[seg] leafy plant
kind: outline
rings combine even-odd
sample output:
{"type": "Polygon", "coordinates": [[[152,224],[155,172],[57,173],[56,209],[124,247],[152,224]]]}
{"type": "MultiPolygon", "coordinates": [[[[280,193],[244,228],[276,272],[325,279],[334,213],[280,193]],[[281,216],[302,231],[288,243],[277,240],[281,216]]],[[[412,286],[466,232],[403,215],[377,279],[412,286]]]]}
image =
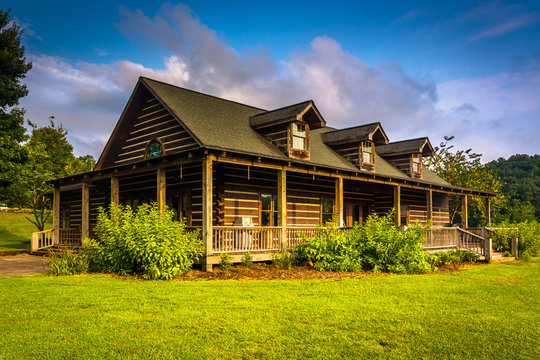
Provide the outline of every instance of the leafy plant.
{"type": "Polygon", "coordinates": [[[277,252],[272,255],[273,265],[275,267],[279,269],[286,270],[290,269],[292,266],[292,261],[291,254],[287,251],[283,251],[281,252],[277,252]]]}
{"type": "Polygon", "coordinates": [[[220,256],[220,262],[218,265],[218,266],[220,270],[228,272],[233,265],[233,264],[231,260],[231,255],[228,253],[221,253],[220,256]]]}
{"type": "Polygon", "coordinates": [[[472,251],[456,250],[444,251],[439,251],[428,255],[427,261],[431,264],[433,271],[437,270],[437,266],[438,267],[451,264],[457,264],[469,262],[474,262],[478,261],[478,255],[472,251]]]}
{"type": "Polygon", "coordinates": [[[110,273],[125,274],[140,274],[146,279],[170,279],[190,268],[202,253],[202,242],[197,232],[186,231],[184,222],[178,222],[174,220],[174,213],[167,209],[161,213],[156,203],[140,205],[134,212],[131,207],[112,203],[109,213],[100,207],[96,229],[97,238],[89,241],[93,263],[99,271],[110,273]]]}
{"type": "Polygon", "coordinates": [[[506,222],[502,222],[496,225],[493,238],[493,248],[498,251],[505,252],[511,252],[511,239],[516,236],[518,240],[518,258],[525,260],[530,259],[531,257],[540,255],[540,223],[534,220],[531,221],[525,221],[517,223],[506,222]]]}
{"type": "Polygon", "coordinates": [[[430,271],[430,265],[427,261],[427,256],[423,251],[421,244],[429,225],[423,226],[415,225],[402,232],[394,225],[394,212],[390,211],[386,216],[370,215],[362,227],[357,224],[350,230],[341,232],[334,228],[324,228],[315,236],[309,239],[305,238],[303,243],[295,247],[300,261],[312,262],[316,269],[324,271],[358,271],[362,269],[369,269],[377,272],[384,271],[396,273],[418,273],[430,271]]]}
{"type": "Polygon", "coordinates": [[[57,250],[50,252],[46,262],[51,275],[71,275],[84,273],[88,271],[90,260],[87,252],[83,250],[78,253],[72,251],[66,248],[61,248],[57,250]]]}
{"type": "Polygon", "coordinates": [[[241,265],[246,268],[251,268],[253,265],[253,257],[251,251],[250,251],[243,255],[243,256],[241,260],[241,265]]]}

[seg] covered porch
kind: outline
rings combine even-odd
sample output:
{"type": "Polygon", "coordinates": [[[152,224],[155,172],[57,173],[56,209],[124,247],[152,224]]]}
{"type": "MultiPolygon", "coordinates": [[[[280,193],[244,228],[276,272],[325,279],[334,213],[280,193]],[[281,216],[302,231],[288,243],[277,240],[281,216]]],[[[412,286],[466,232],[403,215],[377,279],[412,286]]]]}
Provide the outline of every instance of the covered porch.
{"type": "MultiPolygon", "coordinates": [[[[336,231],[343,231],[372,213],[383,214],[395,207],[395,225],[402,226],[418,222],[431,221],[434,225],[424,244],[427,248],[458,246],[485,254],[485,237],[466,233],[460,228],[442,228],[448,221],[448,193],[462,195],[465,212],[463,228],[467,228],[466,216],[467,196],[483,196],[462,190],[445,188],[416,181],[379,178],[375,175],[360,173],[354,174],[305,166],[282,165],[275,163],[263,163],[260,158],[241,158],[223,152],[219,154],[193,154],[181,159],[170,160],[165,157],[149,160],[142,164],[106,169],[54,182],[53,203],[53,229],[32,234],[32,251],[57,245],[80,246],[92,235],[99,207],[106,207],[112,202],[136,206],[141,203],[156,201],[162,210],[167,206],[174,211],[178,219],[184,219],[189,230],[200,230],[205,251],[202,263],[208,269],[218,262],[221,253],[231,253],[234,261],[250,250],[256,261],[270,260],[273,252],[292,249],[305,236],[312,236],[319,231],[321,224],[331,224],[336,231]]],[[[489,196],[485,202],[489,210],[489,196]]]]}

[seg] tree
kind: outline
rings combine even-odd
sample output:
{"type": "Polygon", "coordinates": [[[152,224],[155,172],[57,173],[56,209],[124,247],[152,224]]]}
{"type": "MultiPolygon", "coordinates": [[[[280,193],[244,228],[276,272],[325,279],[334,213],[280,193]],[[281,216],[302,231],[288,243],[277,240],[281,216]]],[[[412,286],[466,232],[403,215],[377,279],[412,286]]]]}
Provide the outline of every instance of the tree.
{"type": "Polygon", "coordinates": [[[10,8],[6,11],[0,9],[0,187],[4,187],[14,182],[18,167],[26,160],[26,154],[20,143],[26,139],[24,124],[24,109],[15,107],[19,104],[19,99],[27,95],[28,91],[25,85],[20,82],[33,65],[27,62],[24,56],[25,48],[21,44],[22,29],[10,20],[10,8]]]}
{"type": "Polygon", "coordinates": [[[521,154],[512,156],[507,159],[500,158],[487,164],[489,168],[497,172],[504,183],[502,190],[509,199],[508,205],[497,214],[498,220],[505,220],[513,222],[519,222],[536,218],[540,222],[540,155],[529,155],[521,154]]]}
{"type": "MultiPolygon", "coordinates": [[[[505,204],[506,200],[504,194],[500,192],[503,184],[494,171],[481,163],[481,154],[472,152],[472,149],[452,151],[454,147],[448,143],[455,138],[445,136],[439,147],[436,147],[433,156],[427,159],[426,165],[434,172],[452,185],[477,190],[498,194],[492,199],[491,206],[493,211],[497,211],[505,204]]],[[[468,201],[469,217],[469,222],[471,226],[485,225],[486,213],[485,202],[478,198],[472,198],[468,201]]],[[[461,199],[457,196],[452,196],[449,207],[451,223],[456,223],[461,221],[461,199]]]]}
{"type": "Polygon", "coordinates": [[[50,116],[50,126],[41,127],[29,122],[32,129],[31,137],[24,147],[28,154],[28,160],[21,168],[16,177],[17,182],[9,187],[9,200],[12,205],[16,204],[20,207],[28,207],[32,209],[33,219],[28,218],[41,232],[51,212],[51,199],[45,195],[53,188],[47,181],[57,178],[65,177],[83,172],[91,171],[95,163],[93,157],[89,155],[78,158],[73,155],[73,146],[67,141],[67,130],[61,125],[57,127],[50,116]]]}

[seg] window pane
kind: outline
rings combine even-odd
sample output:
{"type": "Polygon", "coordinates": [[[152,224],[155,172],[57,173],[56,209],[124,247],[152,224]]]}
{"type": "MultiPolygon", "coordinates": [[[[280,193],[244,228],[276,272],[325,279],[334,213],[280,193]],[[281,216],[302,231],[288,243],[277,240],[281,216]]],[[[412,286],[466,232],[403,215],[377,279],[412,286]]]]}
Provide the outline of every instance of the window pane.
{"type": "Polygon", "coordinates": [[[274,219],[273,226],[278,226],[278,212],[274,212],[274,219]]]}
{"type": "Polygon", "coordinates": [[[306,136],[305,127],[302,125],[298,125],[300,124],[293,123],[293,135],[295,136],[304,137],[306,136]]]}
{"type": "Polygon", "coordinates": [[[365,163],[371,163],[371,154],[369,153],[363,152],[362,162],[365,163]]]}
{"type": "Polygon", "coordinates": [[[270,226],[270,213],[267,211],[262,211],[261,214],[261,226],[270,226]]]}
{"type": "Polygon", "coordinates": [[[332,214],[323,214],[322,217],[322,223],[325,224],[329,222],[332,222],[332,214]]]}
{"type": "Polygon", "coordinates": [[[272,195],[262,194],[261,195],[261,209],[264,210],[271,210],[271,205],[272,195]]]}
{"type": "Polygon", "coordinates": [[[370,142],[364,142],[363,145],[363,152],[371,153],[372,151],[372,147],[370,142]]]}
{"type": "Polygon", "coordinates": [[[293,136],[293,142],[292,147],[295,149],[305,150],[305,138],[300,137],[296,136],[293,136]]]}
{"type": "Polygon", "coordinates": [[[413,165],[413,171],[415,172],[419,172],[419,164],[416,162],[414,162],[413,165]]]}
{"type": "Polygon", "coordinates": [[[322,202],[322,213],[326,213],[333,214],[333,200],[329,199],[323,199],[322,202]]]}

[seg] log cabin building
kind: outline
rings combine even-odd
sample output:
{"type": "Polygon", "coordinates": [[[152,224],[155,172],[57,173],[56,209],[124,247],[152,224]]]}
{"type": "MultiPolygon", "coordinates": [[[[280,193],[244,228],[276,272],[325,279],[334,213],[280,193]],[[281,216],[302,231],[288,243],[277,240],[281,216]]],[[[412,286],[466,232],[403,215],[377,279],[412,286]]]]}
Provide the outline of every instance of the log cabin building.
{"type": "Polygon", "coordinates": [[[330,128],[312,100],[272,110],[265,110],[193,91],[150,79],[141,76],[98,161],[94,171],[54,181],[53,234],[56,243],[68,240],[82,241],[91,236],[99,208],[114,202],[134,206],[147,202],[157,202],[161,208],[167,206],[175,212],[178,219],[185,219],[187,226],[200,229],[206,251],[202,262],[206,269],[219,262],[219,253],[226,252],[233,254],[233,260],[238,261],[243,252],[252,251],[255,260],[270,260],[272,252],[294,246],[300,233],[309,235],[318,225],[331,223],[338,227],[350,227],[372,213],[384,214],[394,207],[396,226],[431,220],[435,227],[449,223],[448,196],[456,193],[463,197],[465,211],[467,195],[485,197],[489,205],[489,193],[453,186],[423,166],[422,159],[433,154],[433,148],[427,137],[391,142],[379,122],[342,129],[330,128]]]}

